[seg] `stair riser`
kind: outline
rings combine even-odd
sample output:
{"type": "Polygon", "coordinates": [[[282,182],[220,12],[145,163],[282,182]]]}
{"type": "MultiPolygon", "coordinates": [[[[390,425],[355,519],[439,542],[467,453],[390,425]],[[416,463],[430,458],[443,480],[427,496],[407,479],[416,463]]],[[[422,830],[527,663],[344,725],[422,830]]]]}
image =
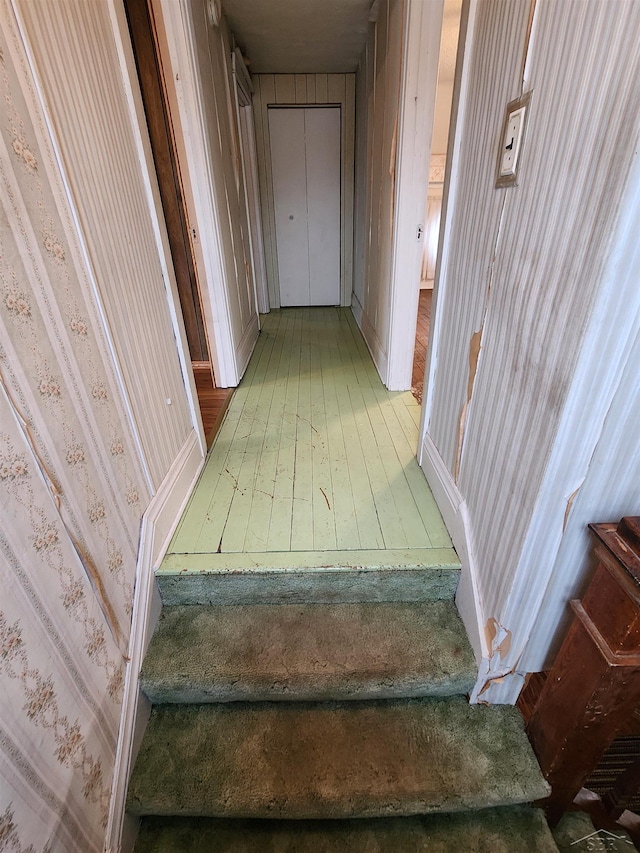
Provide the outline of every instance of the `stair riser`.
{"type": "Polygon", "coordinates": [[[504,809],[492,809],[466,814],[413,818],[360,821],[293,822],[267,821],[228,821],[188,819],[144,819],[136,847],[136,853],[253,853],[469,853],[559,853],[542,814],[539,810],[523,807],[513,807],[504,809]]]}
{"type": "Polygon", "coordinates": [[[288,686],[273,684],[268,686],[252,685],[240,685],[236,682],[218,682],[213,685],[189,686],[165,684],[160,688],[154,683],[141,682],[141,689],[154,705],[169,704],[204,704],[208,703],[302,701],[322,702],[329,701],[363,701],[383,699],[440,698],[468,695],[473,686],[473,681],[465,678],[457,680],[451,679],[441,684],[434,683],[420,684],[399,681],[391,685],[383,686],[374,682],[358,681],[351,676],[351,684],[309,685],[298,684],[288,686]]]}
{"type": "Polygon", "coordinates": [[[159,572],[157,579],[164,606],[207,604],[222,605],[393,602],[421,602],[439,600],[451,600],[455,594],[460,574],[458,566],[443,567],[384,569],[328,569],[297,571],[168,574],[159,572]]]}

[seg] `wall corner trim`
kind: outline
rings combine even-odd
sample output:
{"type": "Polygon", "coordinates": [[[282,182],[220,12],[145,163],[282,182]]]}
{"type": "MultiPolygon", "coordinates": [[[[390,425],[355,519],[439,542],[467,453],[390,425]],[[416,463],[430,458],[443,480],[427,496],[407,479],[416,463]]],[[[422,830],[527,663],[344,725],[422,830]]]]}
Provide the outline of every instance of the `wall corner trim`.
{"type": "Polygon", "coordinates": [[[426,432],[422,442],[420,463],[459,557],[462,565],[461,577],[456,596],[456,603],[480,668],[489,655],[484,628],[485,619],[478,579],[472,527],[467,506],[430,435],[426,432]]]}
{"type": "Polygon", "coordinates": [[[378,373],[382,377],[387,376],[388,356],[388,352],[380,338],[374,325],[359,301],[355,311],[352,307],[353,312],[378,373]]]}
{"type": "Polygon", "coordinates": [[[419,227],[423,229],[429,184],[429,171],[444,2],[423,3],[419,0],[411,0],[405,5],[397,151],[391,245],[391,308],[388,321],[386,371],[381,373],[389,390],[408,390],[411,386],[414,351],[415,327],[418,314],[418,299],[424,239],[417,236],[419,227]]]}
{"type": "Polygon", "coordinates": [[[362,325],[363,307],[357,295],[354,290],[351,299],[351,310],[358,326],[362,331],[362,325]]]}
{"type": "Polygon", "coordinates": [[[157,26],[161,26],[164,46],[166,41],[166,55],[162,59],[167,63],[168,77],[171,81],[169,96],[172,102],[172,116],[184,148],[182,154],[184,158],[182,174],[188,219],[200,238],[193,244],[196,269],[200,281],[207,340],[217,382],[222,387],[232,387],[238,384],[240,376],[237,366],[228,281],[224,263],[220,201],[215,194],[214,155],[210,148],[202,79],[199,74],[197,46],[195,42],[195,5],[183,0],[151,0],[157,26]]]}
{"type": "Polygon", "coordinates": [[[127,787],[135,756],[134,749],[138,727],[144,726],[145,721],[138,718],[139,673],[153,628],[151,621],[154,573],[165,552],[203,466],[205,458],[202,452],[198,433],[192,429],[142,518],[140,533],[132,620],[123,698],[105,843],[104,849],[110,853],[128,853],[122,845],[127,787]]]}

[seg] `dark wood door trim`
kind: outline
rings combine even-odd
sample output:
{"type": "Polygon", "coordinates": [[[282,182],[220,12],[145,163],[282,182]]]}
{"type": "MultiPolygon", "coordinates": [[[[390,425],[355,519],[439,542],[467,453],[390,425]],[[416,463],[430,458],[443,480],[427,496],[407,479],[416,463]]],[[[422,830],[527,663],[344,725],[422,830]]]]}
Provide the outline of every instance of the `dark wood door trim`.
{"type": "Polygon", "coordinates": [[[192,361],[210,362],[197,279],[189,232],[189,228],[175,146],[173,128],[164,86],[164,81],[152,14],[146,0],[123,0],[130,31],[158,181],[190,354],[192,361]]]}

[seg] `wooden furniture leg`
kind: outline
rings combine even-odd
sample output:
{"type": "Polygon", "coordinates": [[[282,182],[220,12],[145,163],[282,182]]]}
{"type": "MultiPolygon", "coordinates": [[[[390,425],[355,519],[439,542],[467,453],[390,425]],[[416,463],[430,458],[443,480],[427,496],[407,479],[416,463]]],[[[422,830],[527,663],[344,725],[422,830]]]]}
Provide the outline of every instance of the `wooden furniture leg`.
{"type": "Polygon", "coordinates": [[[572,601],[573,621],[527,726],[528,733],[544,774],[553,789],[547,803],[547,817],[553,825],[570,804],[604,752],[640,703],[640,516],[622,519],[619,525],[611,524],[589,525],[598,540],[596,551],[598,566],[583,600],[572,601]]]}

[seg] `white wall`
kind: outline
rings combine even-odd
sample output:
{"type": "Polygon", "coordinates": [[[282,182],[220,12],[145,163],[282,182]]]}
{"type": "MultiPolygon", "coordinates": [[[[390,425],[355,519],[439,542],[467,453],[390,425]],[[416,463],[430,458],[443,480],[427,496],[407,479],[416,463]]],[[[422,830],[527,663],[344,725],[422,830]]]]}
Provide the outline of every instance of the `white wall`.
{"type": "MultiPolygon", "coordinates": [[[[588,566],[584,555],[575,562],[576,548],[561,548],[565,515],[582,530],[585,516],[567,503],[582,481],[595,483],[589,464],[604,436],[605,415],[614,402],[618,379],[597,365],[611,364],[625,375],[632,349],[622,347],[616,325],[621,315],[616,297],[627,299],[627,322],[637,317],[639,289],[633,273],[616,279],[610,274],[618,255],[630,252],[630,231],[620,227],[620,218],[633,196],[629,183],[639,135],[640,55],[636,47],[640,8],[632,2],[575,4],[538,0],[530,29],[531,2],[523,0],[500,3],[472,0],[464,11],[469,19],[449,195],[446,205],[441,267],[436,280],[435,326],[430,345],[422,463],[439,485],[443,512],[457,532],[457,546],[467,559],[459,599],[478,652],[487,651],[482,628],[494,618],[512,637],[485,667],[485,677],[544,663],[569,590],[581,586],[588,566]],[[498,145],[506,103],[528,89],[534,89],[518,188],[494,189],[498,145]],[[475,630],[470,602],[474,597],[481,630],[475,630]],[[526,646],[535,623],[546,626],[526,646]]],[[[487,699],[514,701],[521,680],[516,676],[484,693],[487,699]]],[[[634,471],[631,465],[623,472],[610,496],[628,494],[634,471]]],[[[610,470],[599,480],[614,481],[616,465],[601,445],[610,470]]],[[[629,503],[612,499],[611,512],[629,503]]]]}
{"type": "Polygon", "coordinates": [[[438,76],[431,150],[432,154],[439,155],[446,154],[447,148],[454,83],[455,67],[462,0],[444,0],[442,27],[438,68],[438,76]]]}
{"type": "Polygon", "coordinates": [[[574,403],[574,425],[569,427],[569,434],[581,435],[589,429],[595,433],[588,443],[589,458],[584,458],[569,498],[565,493],[559,497],[559,509],[565,504],[565,514],[556,532],[555,552],[551,555],[548,585],[521,664],[522,671],[539,671],[550,667],[566,629],[569,614],[566,602],[583,594],[594,564],[592,552],[594,541],[586,526],[591,522],[618,521],[621,517],[640,514],[640,454],[638,450],[638,425],[640,421],[640,385],[638,373],[640,362],[640,240],[640,158],[636,149],[625,193],[620,203],[620,218],[614,232],[603,281],[586,338],[588,342],[582,360],[583,383],[582,399],[574,403]]]}
{"type": "MultiPolygon", "coordinates": [[[[0,528],[0,742],[0,812],[4,847],[68,853],[102,851],[112,799],[112,784],[122,710],[134,604],[144,583],[138,549],[141,519],[177,471],[188,473],[177,500],[183,500],[203,455],[185,359],[184,332],[176,314],[177,297],[143,128],[122,7],[118,3],[53,0],[45,4],[0,0],[0,84],[3,107],[0,129],[0,528]]],[[[163,493],[164,517],[145,571],[158,556],[177,510],[163,493]]]]}
{"type": "Polygon", "coordinates": [[[371,24],[366,48],[357,71],[356,147],[355,256],[352,308],[380,375],[386,379],[391,315],[391,283],[392,279],[396,159],[400,102],[404,18],[404,4],[399,0],[384,0],[380,3],[376,24],[371,24]]]}

